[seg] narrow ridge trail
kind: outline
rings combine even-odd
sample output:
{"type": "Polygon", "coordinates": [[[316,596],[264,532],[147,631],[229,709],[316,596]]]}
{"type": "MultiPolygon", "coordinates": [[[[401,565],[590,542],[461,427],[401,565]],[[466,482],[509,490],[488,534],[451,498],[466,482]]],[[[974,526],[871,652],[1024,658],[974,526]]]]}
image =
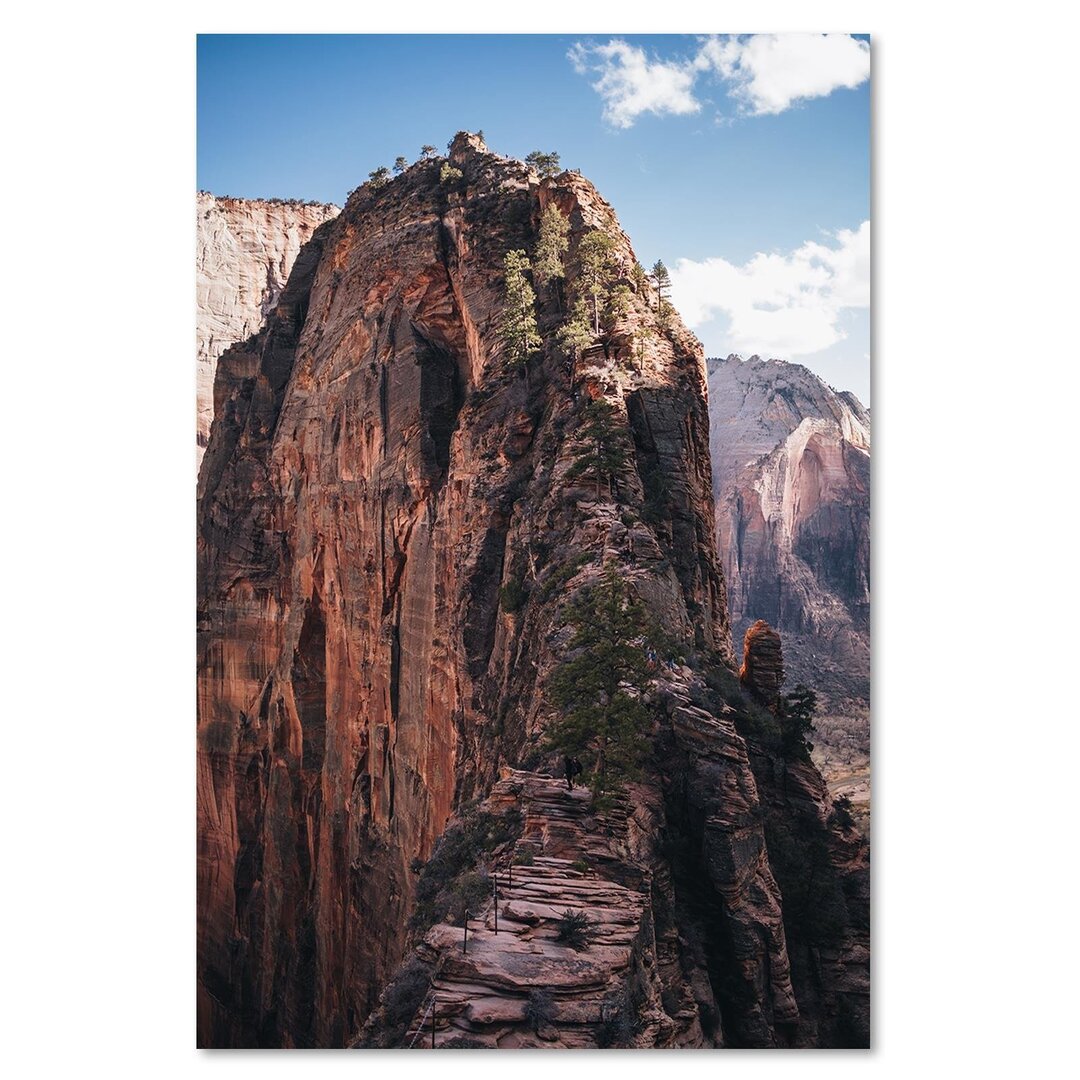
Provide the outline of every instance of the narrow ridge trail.
{"type": "MultiPolygon", "coordinates": [[[[469,921],[467,943],[463,928],[442,923],[432,928],[417,953],[434,966],[435,1048],[459,1038],[493,1047],[596,1047],[606,1025],[612,1023],[629,976],[634,946],[643,932],[649,889],[647,874],[637,871],[627,854],[627,802],[601,814],[593,811],[588,789],[568,790],[564,780],[512,770],[496,786],[489,801],[495,807],[517,805],[523,816],[523,835],[513,846],[512,857],[529,863],[509,866],[504,854],[498,868],[498,933],[495,928],[495,906],[491,899],[469,921]],[[567,909],[588,917],[587,946],[579,951],[558,939],[558,922],[567,909]],[[538,1024],[526,1018],[530,992],[543,990],[551,996],[549,1017],[538,1024]]],[[[427,1015],[417,1047],[431,1047],[431,1015],[427,1015]]],[[[403,1045],[409,1046],[418,1031],[418,1018],[410,1026],[403,1045]]],[[[646,945],[643,962],[651,963],[651,949],[646,945]]],[[[429,994],[419,1011],[427,1010],[429,994]]]]}

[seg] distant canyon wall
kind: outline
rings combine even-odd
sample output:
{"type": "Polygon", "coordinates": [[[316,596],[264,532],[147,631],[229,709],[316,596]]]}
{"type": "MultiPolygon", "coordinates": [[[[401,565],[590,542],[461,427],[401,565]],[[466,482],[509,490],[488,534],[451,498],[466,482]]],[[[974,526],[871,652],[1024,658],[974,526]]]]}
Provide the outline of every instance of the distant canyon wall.
{"type": "Polygon", "coordinates": [[[870,414],[852,393],[835,391],[805,367],[780,361],[732,357],[708,360],[712,462],[719,548],[728,585],[732,631],[736,642],[755,619],[764,619],[783,633],[789,689],[796,680],[808,683],[822,695],[824,713],[859,718],[858,734],[847,733],[868,752],[870,588],[870,414]]]}
{"type": "Polygon", "coordinates": [[[196,295],[197,462],[201,462],[214,414],[213,386],[217,360],[227,348],[256,334],[275,307],[300,250],[320,224],[340,213],[337,206],[295,201],[227,198],[199,191],[196,203],[196,295]]]}

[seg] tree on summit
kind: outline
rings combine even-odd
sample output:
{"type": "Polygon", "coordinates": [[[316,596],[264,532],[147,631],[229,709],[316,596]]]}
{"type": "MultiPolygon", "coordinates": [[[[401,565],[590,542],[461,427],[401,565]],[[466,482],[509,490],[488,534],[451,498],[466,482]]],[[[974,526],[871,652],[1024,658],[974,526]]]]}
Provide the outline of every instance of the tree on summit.
{"type": "Polygon", "coordinates": [[[428,160],[436,156],[437,149],[434,145],[426,144],[421,147],[421,158],[428,160]]]}
{"type": "Polygon", "coordinates": [[[369,184],[371,188],[376,189],[380,188],[386,184],[390,179],[390,170],[385,166],[381,166],[369,173],[369,184]]]}
{"type": "Polygon", "coordinates": [[[547,153],[537,150],[529,153],[525,159],[526,164],[532,168],[543,178],[554,176],[560,172],[560,155],[556,152],[547,153]]]}
{"type": "Polygon", "coordinates": [[[407,169],[408,165],[405,156],[398,156],[395,160],[393,168],[394,173],[398,175],[402,174],[407,169]]]}

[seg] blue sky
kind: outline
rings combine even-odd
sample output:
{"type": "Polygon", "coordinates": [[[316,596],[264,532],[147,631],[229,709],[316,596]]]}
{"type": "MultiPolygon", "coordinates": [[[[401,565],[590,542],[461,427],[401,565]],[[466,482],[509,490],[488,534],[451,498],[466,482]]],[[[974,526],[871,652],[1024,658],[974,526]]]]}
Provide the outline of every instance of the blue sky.
{"type": "Polygon", "coordinates": [[[867,42],[841,34],[701,38],[689,36],[200,36],[198,43],[198,187],[221,194],[312,199],[340,203],[372,170],[402,154],[412,161],[426,142],[442,149],[457,130],[482,130],[493,151],[520,158],[535,148],[559,151],[564,167],[579,168],[614,206],[643,264],[662,258],[674,274],[674,303],[713,355],[757,353],[802,362],[838,388],[853,390],[869,404],[869,235],[870,153],[869,52],[867,42]]]}

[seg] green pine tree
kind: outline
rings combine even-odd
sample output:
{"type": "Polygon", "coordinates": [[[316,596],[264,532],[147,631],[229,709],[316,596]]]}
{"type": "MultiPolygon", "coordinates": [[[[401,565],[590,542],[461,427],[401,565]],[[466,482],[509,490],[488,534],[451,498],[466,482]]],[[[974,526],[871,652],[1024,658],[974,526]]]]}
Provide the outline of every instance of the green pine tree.
{"type": "Polygon", "coordinates": [[[817,712],[817,697],[814,691],[802,684],[798,684],[793,688],[792,692],[781,699],[779,712],[782,730],[782,748],[785,759],[803,759],[808,760],[813,747],[808,737],[815,731],[813,721],[817,712]]]}
{"type": "Polygon", "coordinates": [[[569,317],[557,332],[557,340],[560,346],[568,353],[576,357],[592,344],[595,339],[589,314],[585,300],[580,298],[575,302],[569,317]]]}
{"type": "Polygon", "coordinates": [[[579,413],[580,420],[572,453],[574,460],[567,472],[567,479],[590,478],[595,484],[598,498],[605,486],[610,496],[614,478],[627,467],[630,453],[626,428],[619,424],[615,408],[603,398],[588,400],[579,413]]]}
{"type": "Polygon", "coordinates": [[[554,203],[550,203],[541,214],[538,242],[536,248],[534,264],[534,277],[538,286],[544,287],[550,282],[563,279],[565,275],[564,259],[568,248],[569,222],[554,203]]]}
{"type": "Polygon", "coordinates": [[[642,325],[638,331],[636,345],[637,343],[637,358],[639,371],[643,369],[645,357],[646,346],[649,340],[653,335],[652,331],[647,325],[642,325]]]}
{"type": "Polygon", "coordinates": [[[386,166],[381,166],[369,173],[369,184],[371,188],[376,189],[380,188],[390,181],[390,171],[386,166]]]}
{"type": "Polygon", "coordinates": [[[529,153],[524,161],[543,178],[554,176],[560,171],[560,155],[556,152],[545,153],[538,150],[529,153]]]}
{"type": "Polygon", "coordinates": [[[659,259],[652,268],[652,275],[657,293],[657,307],[658,323],[662,329],[667,329],[670,323],[671,306],[667,299],[667,294],[670,290],[671,282],[670,274],[663,262],[659,259]]]}
{"type": "Polygon", "coordinates": [[[508,368],[518,370],[524,366],[540,347],[542,342],[538,332],[535,311],[535,293],[526,276],[531,268],[529,259],[523,250],[508,251],[504,260],[505,279],[503,308],[498,328],[498,333],[506,348],[508,368]]]}
{"type": "Polygon", "coordinates": [[[437,149],[434,145],[426,144],[421,147],[421,157],[424,159],[430,159],[435,157],[437,153],[437,149]]]}
{"type": "Polygon", "coordinates": [[[398,175],[402,174],[408,168],[408,162],[404,156],[398,156],[395,160],[393,168],[394,173],[398,175]]]}
{"type": "Polygon", "coordinates": [[[603,326],[610,333],[628,314],[632,305],[632,293],[627,285],[616,285],[608,294],[605,301],[603,316],[603,326]]]}
{"type": "Polygon", "coordinates": [[[646,606],[631,595],[621,579],[610,566],[600,581],[585,590],[568,608],[568,623],[575,630],[569,644],[570,656],[559,666],[548,684],[548,697],[563,712],[547,729],[547,747],[568,756],[580,757],[589,773],[589,784],[595,802],[602,804],[606,797],[619,791],[627,781],[637,778],[649,746],[650,714],[643,701],[649,682],[646,648],[651,625],[646,606]]]}
{"type": "Polygon", "coordinates": [[[591,304],[594,334],[599,337],[601,308],[608,295],[616,266],[613,239],[605,232],[595,229],[582,239],[578,247],[580,266],[578,288],[591,304]]]}

